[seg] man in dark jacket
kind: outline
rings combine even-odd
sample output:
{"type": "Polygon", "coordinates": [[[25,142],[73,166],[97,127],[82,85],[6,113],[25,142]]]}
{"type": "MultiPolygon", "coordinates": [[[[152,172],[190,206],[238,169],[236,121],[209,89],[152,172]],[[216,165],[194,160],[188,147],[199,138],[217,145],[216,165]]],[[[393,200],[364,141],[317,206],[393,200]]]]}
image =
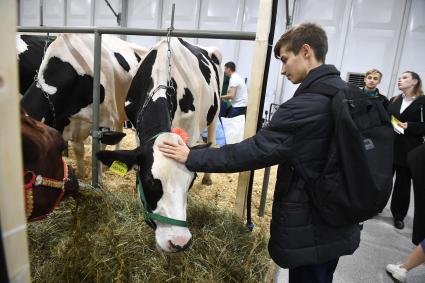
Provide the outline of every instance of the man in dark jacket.
{"type": "Polygon", "coordinates": [[[257,169],[279,164],[273,206],[270,232],[269,251],[272,258],[280,267],[289,268],[289,282],[332,282],[334,272],[340,256],[352,254],[358,247],[360,240],[360,232],[358,224],[339,227],[332,227],[327,225],[314,210],[304,187],[305,183],[300,177],[297,170],[303,170],[311,176],[318,176],[322,171],[328,157],[328,151],[334,128],[331,112],[331,98],[322,94],[302,92],[303,90],[320,81],[341,88],[346,84],[340,77],[339,71],[333,66],[324,64],[327,48],[327,37],[325,31],[315,24],[306,23],[288,30],[279,40],[274,49],[275,57],[282,61],[282,74],[295,84],[301,83],[292,98],[281,105],[274,115],[269,126],[262,129],[254,136],[236,144],[228,145],[218,149],[212,148],[189,150],[185,145],[167,142],[159,146],[164,155],[186,164],[189,170],[201,172],[237,172],[257,169]]]}
{"type": "Polygon", "coordinates": [[[365,75],[364,80],[365,85],[363,89],[363,93],[368,97],[374,98],[379,100],[385,108],[386,109],[388,109],[388,106],[389,102],[387,97],[380,93],[379,89],[376,87],[380,84],[383,74],[377,69],[372,69],[367,71],[365,75]]]}

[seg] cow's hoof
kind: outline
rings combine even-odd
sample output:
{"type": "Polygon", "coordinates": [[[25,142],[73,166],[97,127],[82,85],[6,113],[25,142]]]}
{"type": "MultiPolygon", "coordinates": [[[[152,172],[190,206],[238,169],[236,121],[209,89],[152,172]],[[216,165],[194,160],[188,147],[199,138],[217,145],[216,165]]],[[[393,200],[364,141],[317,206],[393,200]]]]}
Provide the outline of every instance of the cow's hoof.
{"type": "Polygon", "coordinates": [[[202,182],[202,185],[210,186],[212,185],[212,181],[211,178],[207,177],[209,178],[203,178],[201,184],[202,182]]]}

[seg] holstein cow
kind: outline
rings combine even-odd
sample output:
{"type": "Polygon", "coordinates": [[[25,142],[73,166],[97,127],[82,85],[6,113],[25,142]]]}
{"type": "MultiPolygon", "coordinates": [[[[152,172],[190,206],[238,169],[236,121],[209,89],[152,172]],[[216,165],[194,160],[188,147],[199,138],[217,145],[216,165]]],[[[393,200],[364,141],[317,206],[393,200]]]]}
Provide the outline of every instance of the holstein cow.
{"type": "Polygon", "coordinates": [[[47,48],[54,39],[51,37],[19,34],[16,37],[16,43],[18,60],[19,70],[19,90],[21,94],[24,94],[34,81],[34,79],[43,59],[44,53],[47,48]]]}
{"type": "Polygon", "coordinates": [[[96,155],[102,162],[109,166],[115,161],[124,162],[129,169],[135,165],[139,166],[138,178],[141,182],[139,193],[143,192],[148,206],[156,216],[150,217],[149,221],[155,229],[155,235],[157,246],[167,252],[174,252],[183,250],[188,246],[191,240],[191,234],[185,223],[186,216],[187,193],[196,175],[184,166],[164,157],[159,151],[157,145],[166,139],[176,141],[182,138],[178,135],[170,132],[173,127],[183,128],[190,136],[189,145],[193,145],[199,137],[201,130],[208,126],[211,138],[215,132],[215,123],[219,109],[219,96],[222,79],[221,60],[221,52],[215,48],[206,48],[192,45],[181,39],[173,38],[170,41],[171,53],[171,87],[167,87],[168,75],[167,52],[167,41],[163,40],[153,47],[142,62],[133,80],[127,97],[125,110],[129,119],[136,127],[141,145],[133,150],[107,151],[101,151],[96,155]],[[179,224],[174,224],[176,219],[179,224]]]}
{"type": "MultiPolygon", "coordinates": [[[[21,105],[29,115],[51,126],[62,132],[64,139],[72,141],[77,161],[77,173],[80,178],[85,176],[84,155],[84,146],[83,141],[89,136],[92,125],[92,117],[93,113],[92,104],[94,51],[94,36],[90,34],[61,34],[51,44],[47,50],[39,70],[37,79],[28,90],[21,101],[21,105]]],[[[114,36],[102,35],[100,93],[100,126],[115,131],[122,131],[123,122],[127,119],[124,109],[124,101],[133,76],[130,70],[138,65],[139,61],[146,55],[147,49],[138,46],[124,41],[114,36]]]]}
{"type": "Polygon", "coordinates": [[[58,131],[42,123],[37,121],[26,115],[21,110],[21,122],[22,144],[24,167],[24,189],[26,214],[28,221],[32,221],[41,219],[47,216],[59,203],[64,196],[75,194],[78,190],[79,186],[73,169],[62,158],[62,151],[65,144],[63,139],[58,131]]]}

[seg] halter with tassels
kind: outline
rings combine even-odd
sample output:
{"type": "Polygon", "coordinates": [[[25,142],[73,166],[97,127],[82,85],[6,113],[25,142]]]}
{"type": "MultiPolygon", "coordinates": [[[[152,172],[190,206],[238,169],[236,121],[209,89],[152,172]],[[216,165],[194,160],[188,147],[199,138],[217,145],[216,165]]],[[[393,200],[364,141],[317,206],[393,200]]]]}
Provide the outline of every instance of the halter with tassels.
{"type": "MultiPolygon", "coordinates": [[[[156,225],[153,221],[157,221],[163,223],[181,227],[188,227],[187,221],[179,220],[163,216],[152,212],[152,210],[148,204],[145,196],[143,186],[139,174],[139,169],[137,169],[137,178],[138,184],[137,186],[141,202],[142,202],[144,210],[144,219],[148,224],[151,228],[155,229],[156,225]]],[[[189,136],[180,128],[174,128],[171,132],[179,135],[186,144],[189,136]]],[[[148,139],[148,142],[156,140],[157,137],[166,132],[161,132],[148,139]]]]}
{"type": "Polygon", "coordinates": [[[68,171],[68,167],[65,161],[62,158],[63,169],[64,173],[61,181],[50,178],[40,175],[36,175],[36,173],[32,171],[28,170],[24,170],[24,176],[31,175],[30,181],[24,184],[25,199],[26,207],[25,206],[27,220],[32,214],[34,207],[33,191],[35,187],[52,188],[61,190],[60,194],[56,199],[54,203],[47,213],[41,216],[30,219],[33,221],[40,220],[46,218],[48,214],[52,212],[62,199],[64,195],[65,191],[65,185],[67,181],[69,181],[68,171]]]}

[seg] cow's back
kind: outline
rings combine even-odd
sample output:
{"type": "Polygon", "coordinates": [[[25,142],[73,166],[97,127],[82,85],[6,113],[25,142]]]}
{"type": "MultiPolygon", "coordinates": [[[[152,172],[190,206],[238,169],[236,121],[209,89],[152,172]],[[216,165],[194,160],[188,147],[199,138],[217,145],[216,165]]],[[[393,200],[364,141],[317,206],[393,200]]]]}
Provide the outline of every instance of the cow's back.
{"type": "MultiPolygon", "coordinates": [[[[123,122],[127,119],[124,109],[124,103],[127,92],[133,76],[131,69],[136,67],[141,59],[147,51],[147,49],[126,42],[114,36],[108,35],[102,36],[101,67],[101,77],[100,82],[104,92],[104,98],[100,106],[100,115],[99,120],[100,126],[108,127],[114,130],[120,130],[123,122]]],[[[93,79],[94,69],[94,36],[91,34],[62,34],[52,43],[46,53],[46,58],[42,63],[39,75],[39,81],[45,91],[51,95],[55,95],[56,90],[54,86],[50,86],[43,80],[42,75],[48,64],[50,58],[56,57],[65,64],[69,64],[78,76],[88,76],[93,79]]],[[[70,124],[62,131],[66,140],[81,141],[87,137],[92,126],[92,121],[93,111],[91,103],[81,108],[78,112],[70,117],[70,124]]],[[[83,89],[85,96],[92,96],[92,83],[83,89]]],[[[91,97],[86,100],[92,101],[91,97]]]]}

